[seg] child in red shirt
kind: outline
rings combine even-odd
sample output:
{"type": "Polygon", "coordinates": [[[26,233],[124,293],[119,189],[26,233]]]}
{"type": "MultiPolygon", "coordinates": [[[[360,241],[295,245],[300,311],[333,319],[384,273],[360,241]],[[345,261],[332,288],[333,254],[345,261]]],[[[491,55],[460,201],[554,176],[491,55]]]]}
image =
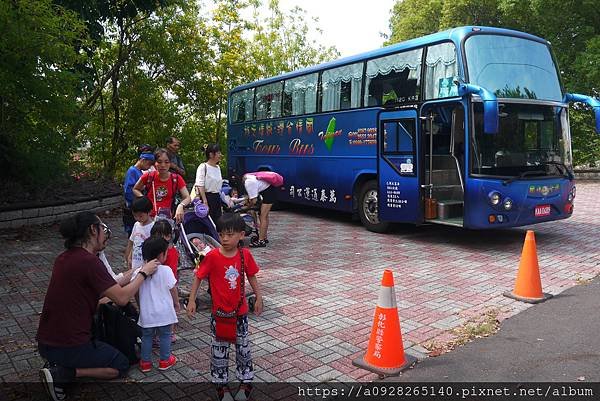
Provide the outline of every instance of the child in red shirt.
{"type": "MultiPolygon", "coordinates": [[[[177,282],[178,282],[178,269],[179,253],[178,251],[171,242],[173,231],[171,224],[167,219],[161,219],[155,221],[150,233],[152,237],[157,236],[165,239],[169,244],[164,265],[170,267],[177,282]]],[[[175,342],[176,339],[175,334],[176,324],[174,324],[172,328],[171,342],[175,342]]],[[[179,303],[178,292],[176,301],[179,303]]],[[[177,288],[177,283],[174,287],[177,288]]]]}
{"type": "Polygon", "coordinates": [[[212,382],[217,385],[219,400],[232,399],[227,385],[228,375],[229,343],[236,342],[236,375],[241,384],[234,399],[248,399],[252,387],[250,383],[253,379],[253,370],[248,331],[248,307],[244,291],[246,276],[256,296],[254,312],[257,316],[262,312],[263,306],[262,296],[256,278],[259,269],[250,251],[238,246],[244,237],[245,223],[239,214],[225,213],[217,222],[217,227],[221,240],[221,247],[209,251],[196,270],[187,307],[187,314],[190,318],[196,313],[196,296],[201,280],[208,279],[211,291],[212,303],[211,326],[212,339],[211,354],[211,370],[212,382]],[[223,312],[233,315],[233,324],[235,324],[235,335],[225,340],[223,335],[233,334],[225,327],[231,327],[220,318],[223,312]]]}

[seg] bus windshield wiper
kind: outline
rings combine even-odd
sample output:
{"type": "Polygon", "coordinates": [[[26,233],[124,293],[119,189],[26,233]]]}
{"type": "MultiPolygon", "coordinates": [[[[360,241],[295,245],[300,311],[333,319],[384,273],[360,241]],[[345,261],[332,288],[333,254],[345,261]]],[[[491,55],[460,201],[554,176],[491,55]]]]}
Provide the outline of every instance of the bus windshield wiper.
{"type": "Polygon", "coordinates": [[[519,179],[526,178],[524,177],[529,176],[541,174],[546,174],[546,172],[541,170],[526,170],[528,171],[524,171],[517,176],[513,177],[510,178],[503,181],[503,185],[507,185],[519,179]]]}
{"type": "Polygon", "coordinates": [[[560,172],[560,174],[561,174],[569,178],[569,180],[573,180],[574,176],[565,164],[561,162],[553,161],[545,161],[541,164],[548,165],[555,165],[560,172]]]}

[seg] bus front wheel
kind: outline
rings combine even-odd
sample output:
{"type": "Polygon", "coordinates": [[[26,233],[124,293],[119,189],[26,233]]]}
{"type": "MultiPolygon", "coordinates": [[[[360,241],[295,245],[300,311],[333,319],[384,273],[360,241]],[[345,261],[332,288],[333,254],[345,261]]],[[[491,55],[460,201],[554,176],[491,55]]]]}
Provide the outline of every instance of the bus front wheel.
{"type": "Polygon", "coordinates": [[[358,210],[361,222],[369,231],[380,233],[386,232],[389,228],[389,223],[380,221],[378,213],[378,190],[376,181],[372,180],[366,182],[361,188],[359,198],[358,210]]]}

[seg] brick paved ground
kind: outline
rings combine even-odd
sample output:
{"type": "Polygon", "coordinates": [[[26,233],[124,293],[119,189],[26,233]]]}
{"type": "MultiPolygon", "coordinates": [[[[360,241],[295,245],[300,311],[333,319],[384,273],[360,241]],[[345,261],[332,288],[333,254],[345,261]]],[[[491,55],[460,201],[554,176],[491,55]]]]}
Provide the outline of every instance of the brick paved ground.
{"type": "MultiPolygon", "coordinates": [[[[369,233],[347,215],[313,210],[303,212],[288,210],[272,212],[269,247],[252,251],[262,269],[258,279],[264,291],[266,311],[259,317],[251,317],[250,321],[256,377],[256,382],[275,382],[372,381],[378,376],[352,366],[351,360],[363,354],[367,346],[382,273],[387,267],[394,271],[398,305],[406,351],[419,357],[426,356],[425,345],[444,342],[451,338],[450,330],[491,308],[499,310],[501,320],[531,306],[503,297],[502,293],[513,286],[526,228],[480,232],[441,226],[400,226],[391,234],[369,233]]],[[[0,231],[0,376],[4,382],[37,382],[37,371],[43,363],[36,351],[34,337],[54,258],[63,249],[56,226],[0,231]]],[[[556,294],[600,272],[600,221],[595,194],[600,192],[600,183],[579,182],[574,216],[570,219],[535,226],[539,260],[544,291],[556,294]]],[[[193,321],[181,316],[174,351],[180,361],[175,368],[164,373],[154,370],[147,375],[131,368],[128,381],[208,382],[209,348],[208,311],[204,308],[193,321]]],[[[115,267],[121,264],[125,237],[120,232],[120,217],[113,215],[105,218],[115,234],[109,246],[109,258],[115,267]]],[[[192,272],[182,272],[182,286],[187,286],[192,272]]]]}

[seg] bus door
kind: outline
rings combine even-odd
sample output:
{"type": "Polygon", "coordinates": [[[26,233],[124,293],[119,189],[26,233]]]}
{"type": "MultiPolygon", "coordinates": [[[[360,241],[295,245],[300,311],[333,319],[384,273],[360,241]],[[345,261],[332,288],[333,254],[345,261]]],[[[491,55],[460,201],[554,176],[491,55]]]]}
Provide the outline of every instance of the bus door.
{"type": "Polygon", "coordinates": [[[422,105],[421,113],[423,117],[421,126],[423,150],[423,183],[425,202],[425,221],[428,222],[462,227],[464,214],[464,187],[465,123],[465,114],[463,105],[458,102],[433,102],[422,105]]]}
{"type": "Polygon", "coordinates": [[[423,221],[423,213],[421,197],[419,158],[417,156],[420,147],[418,131],[419,127],[416,110],[382,111],[378,118],[378,142],[377,146],[378,174],[378,207],[379,217],[382,221],[419,223],[423,221]]]}

